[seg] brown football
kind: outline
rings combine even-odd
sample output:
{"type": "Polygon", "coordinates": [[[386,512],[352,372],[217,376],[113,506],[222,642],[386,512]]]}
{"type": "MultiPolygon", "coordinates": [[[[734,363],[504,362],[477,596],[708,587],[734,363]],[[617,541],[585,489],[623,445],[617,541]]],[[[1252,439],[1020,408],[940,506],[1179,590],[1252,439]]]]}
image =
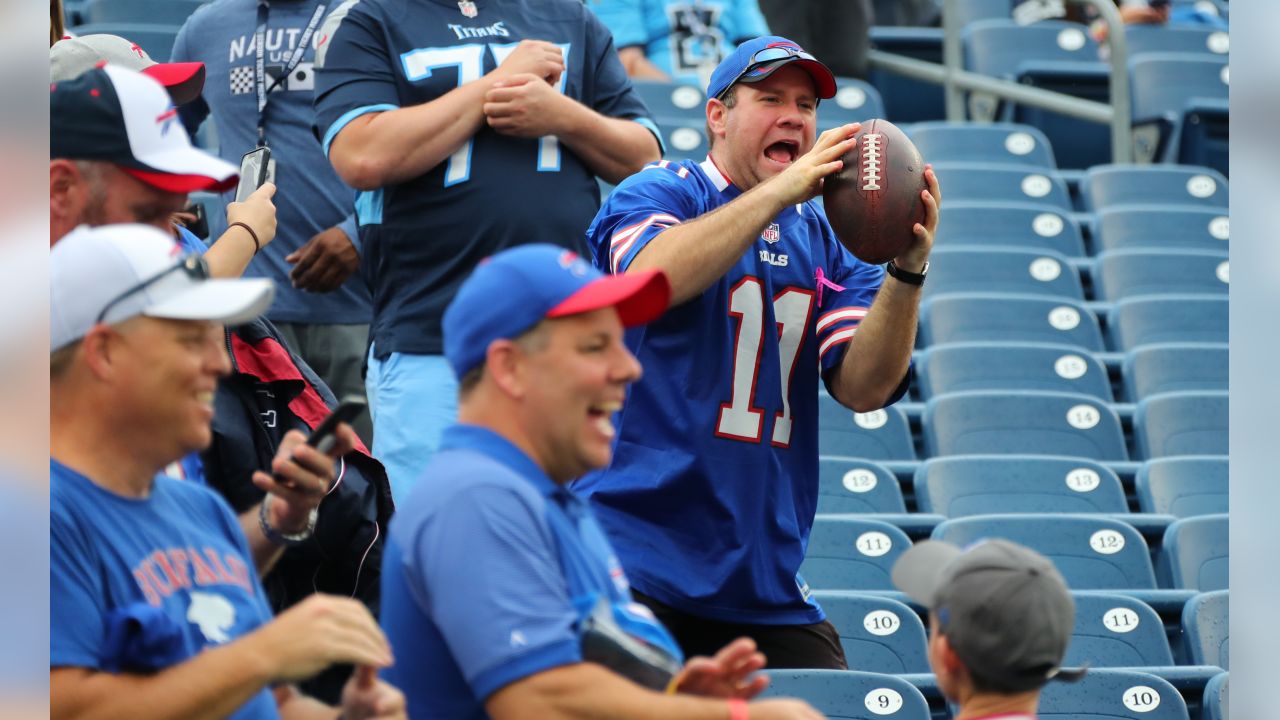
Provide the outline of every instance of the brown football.
{"type": "Polygon", "coordinates": [[[882,119],[874,119],[864,122],[856,137],[856,145],[843,159],[844,165],[841,171],[824,179],[823,198],[826,215],[838,239],[858,258],[867,263],[882,264],[898,256],[914,238],[914,223],[924,223],[926,210],[920,193],[927,188],[922,157],[910,139],[892,123],[882,119]]]}

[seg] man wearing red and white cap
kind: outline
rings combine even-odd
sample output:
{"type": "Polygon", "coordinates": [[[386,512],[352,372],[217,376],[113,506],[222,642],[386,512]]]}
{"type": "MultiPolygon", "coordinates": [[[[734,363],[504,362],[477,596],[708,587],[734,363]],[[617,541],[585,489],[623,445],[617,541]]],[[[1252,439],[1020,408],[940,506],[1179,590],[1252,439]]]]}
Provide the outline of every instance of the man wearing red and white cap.
{"type": "Polygon", "coordinates": [[[82,36],[64,38],[50,48],[50,80],[55,83],[72,80],[105,62],[145,74],[160,82],[169,93],[175,104],[180,105],[192,101],[200,95],[204,82],[206,69],[202,62],[157,63],[139,45],[119,36],[108,34],[92,34],[82,36]]]}

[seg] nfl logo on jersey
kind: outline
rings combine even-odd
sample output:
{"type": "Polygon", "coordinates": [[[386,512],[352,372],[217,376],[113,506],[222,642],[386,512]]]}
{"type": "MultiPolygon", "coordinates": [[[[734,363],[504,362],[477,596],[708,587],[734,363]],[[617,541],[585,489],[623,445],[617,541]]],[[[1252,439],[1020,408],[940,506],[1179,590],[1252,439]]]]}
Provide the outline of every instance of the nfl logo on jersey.
{"type": "Polygon", "coordinates": [[[777,243],[780,239],[780,226],[776,223],[770,223],[766,229],[762,233],[761,238],[770,244],[777,243]]]}
{"type": "Polygon", "coordinates": [[[470,0],[459,0],[458,5],[462,15],[468,18],[475,18],[478,14],[477,6],[470,0]]]}

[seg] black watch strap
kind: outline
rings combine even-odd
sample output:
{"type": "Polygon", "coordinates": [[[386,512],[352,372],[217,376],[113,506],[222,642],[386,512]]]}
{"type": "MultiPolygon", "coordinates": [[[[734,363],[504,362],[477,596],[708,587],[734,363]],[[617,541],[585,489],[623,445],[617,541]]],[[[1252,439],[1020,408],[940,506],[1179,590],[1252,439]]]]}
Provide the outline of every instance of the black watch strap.
{"type": "Polygon", "coordinates": [[[929,262],[925,263],[921,271],[917,273],[907,271],[900,268],[891,260],[886,265],[886,270],[887,274],[904,283],[917,286],[923,286],[929,267],[929,262]]]}

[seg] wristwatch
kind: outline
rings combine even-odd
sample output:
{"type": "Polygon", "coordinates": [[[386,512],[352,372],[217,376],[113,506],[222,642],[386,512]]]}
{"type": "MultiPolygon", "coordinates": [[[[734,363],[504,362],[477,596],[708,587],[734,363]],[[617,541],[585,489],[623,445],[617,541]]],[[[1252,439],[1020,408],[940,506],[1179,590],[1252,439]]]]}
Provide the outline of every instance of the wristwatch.
{"type": "Polygon", "coordinates": [[[306,528],[300,532],[291,534],[282,532],[272,527],[268,521],[269,505],[274,497],[268,493],[264,497],[259,510],[258,517],[260,528],[266,538],[270,541],[278,545],[289,547],[301,545],[311,538],[314,533],[318,517],[318,508],[312,508],[309,514],[306,528]]]}
{"type": "Polygon", "coordinates": [[[885,266],[887,274],[904,283],[916,286],[923,286],[929,269],[929,263],[926,262],[919,273],[910,272],[902,269],[897,266],[891,259],[885,266]]]}

